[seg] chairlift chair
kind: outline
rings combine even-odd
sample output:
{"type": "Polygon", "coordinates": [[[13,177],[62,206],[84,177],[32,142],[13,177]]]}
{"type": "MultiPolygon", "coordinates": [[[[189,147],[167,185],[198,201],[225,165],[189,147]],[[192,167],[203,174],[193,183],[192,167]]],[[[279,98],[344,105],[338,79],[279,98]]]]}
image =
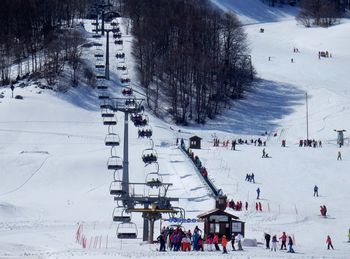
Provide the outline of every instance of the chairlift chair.
{"type": "Polygon", "coordinates": [[[122,211],[120,207],[115,207],[113,211],[113,215],[112,217],[114,222],[118,222],[127,223],[131,222],[131,216],[126,213],[124,208],[122,211]]]}
{"type": "Polygon", "coordinates": [[[119,196],[125,194],[125,193],[122,188],[122,181],[118,180],[114,180],[116,181],[111,182],[110,187],[110,195],[115,195],[119,196]]]}
{"type": "Polygon", "coordinates": [[[153,133],[152,129],[150,125],[147,125],[145,126],[141,128],[140,127],[138,131],[138,135],[139,139],[140,137],[142,138],[146,137],[147,138],[151,138],[153,133]]]}
{"type": "Polygon", "coordinates": [[[93,36],[92,34],[92,38],[98,39],[96,38],[101,38],[101,35],[99,34],[94,34],[93,36]]]}
{"type": "Polygon", "coordinates": [[[127,222],[129,223],[122,223],[118,224],[118,226],[116,232],[118,238],[121,239],[136,239],[138,233],[136,224],[132,222],[127,222]]]}
{"type": "Polygon", "coordinates": [[[114,133],[110,133],[106,135],[105,140],[105,145],[108,146],[119,146],[120,144],[120,139],[118,134],[114,133]]]}
{"type": "Polygon", "coordinates": [[[108,94],[101,94],[103,93],[99,94],[98,99],[101,100],[105,100],[110,98],[108,94]]]}
{"type": "Polygon", "coordinates": [[[152,188],[154,187],[158,187],[162,186],[163,180],[161,175],[157,172],[151,172],[146,176],[146,180],[145,181],[146,185],[152,188]]]}
{"type": "Polygon", "coordinates": [[[115,116],[114,112],[111,110],[107,108],[108,109],[101,109],[101,117],[103,118],[108,117],[110,118],[115,116]]]}
{"type": "Polygon", "coordinates": [[[158,156],[156,150],[152,148],[147,148],[149,149],[145,149],[142,154],[142,158],[143,162],[147,164],[157,162],[157,158],[158,156]]]}
{"type": "Polygon", "coordinates": [[[114,114],[112,112],[112,116],[108,116],[111,114],[103,114],[105,115],[109,115],[104,117],[103,118],[103,124],[108,126],[112,125],[116,125],[117,124],[117,120],[115,116],[114,118],[114,114]]]}
{"type": "Polygon", "coordinates": [[[107,165],[108,170],[121,170],[123,167],[123,163],[121,157],[117,156],[112,156],[108,158],[107,165]]]}
{"type": "Polygon", "coordinates": [[[125,96],[129,96],[133,94],[133,92],[132,88],[123,88],[122,90],[122,94],[125,96]]]}
{"type": "Polygon", "coordinates": [[[134,125],[137,127],[146,127],[144,126],[148,125],[148,116],[146,115],[141,115],[141,119],[140,117],[136,117],[138,118],[134,121],[134,125]]]}
{"type": "Polygon", "coordinates": [[[107,90],[108,88],[108,86],[104,85],[101,85],[97,86],[97,89],[100,90],[107,90]]]}
{"type": "Polygon", "coordinates": [[[96,79],[105,79],[105,75],[101,74],[96,74],[96,79]]]}

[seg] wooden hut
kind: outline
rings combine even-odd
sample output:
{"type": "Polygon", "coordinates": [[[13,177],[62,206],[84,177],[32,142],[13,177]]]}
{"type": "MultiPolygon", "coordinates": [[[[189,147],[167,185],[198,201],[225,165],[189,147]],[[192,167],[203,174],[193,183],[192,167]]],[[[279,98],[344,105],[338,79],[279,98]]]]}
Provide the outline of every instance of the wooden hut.
{"type": "Polygon", "coordinates": [[[224,235],[230,239],[233,234],[242,234],[244,237],[245,229],[245,222],[239,221],[237,216],[231,214],[217,208],[201,214],[197,216],[200,220],[201,218],[204,222],[204,231],[205,239],[209,235],[219,234],[220,239],[224,235]]]}
{"type": "Polygon", "coordinates": [[[191,136],[193,137],[189,138],[189,148],[194,149],[201,149],[201,139],[203,139],[197,136],[191,136]]]}

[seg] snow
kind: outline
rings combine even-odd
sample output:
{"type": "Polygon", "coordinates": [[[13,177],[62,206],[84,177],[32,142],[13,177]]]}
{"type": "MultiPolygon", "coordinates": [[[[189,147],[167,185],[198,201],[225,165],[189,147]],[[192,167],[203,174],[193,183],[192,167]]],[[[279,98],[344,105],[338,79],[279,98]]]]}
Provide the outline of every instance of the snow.
{"type": "MultiPolygon", "coordinates": [[[[241,258],[349,258],[350,248],[346,235],[349,228],[349,181],[350,155],[348,138],[341,150],[337,146],[335,129],[350,129],[350,105],[348,88],[350,59],[348,48],[350,44],[350,20],[342,20],[340,24],[329,28],[304,28],[293,20],[294,8],[273,9],[253,0],[239,1],[217,0],[218,4],[237,13],[241,19],[249,19],[244,27],[247,33],[253,60],[259,79],[246,96],[221,115],[202,126],[182,128],[164,122],[148,114],[154,133],[154,144],[159,156],[160,171],[164,181],[173,183],[168,196],[181,198],[177,205],[186,209],[186,217],[192,218],[214,207],[214,202],[190,160],[175,146],[176,138],[184,138],[186,143],[190,136],[197,135],[203,138],[202,149],[193,151],[201,160],[218,188],[222,188],[229,198],[249,203],[249,210],[238,212],[227,209],[246,223],[246,237],[263,243],[263,232],[280,235],[284,231],[295,237],[297,254],[291,255],[280,251],[274,252],[259,247],[245,247],[243,252],[230,252],[230,256],[241,258]],[[227,141],[235,138],[267,140],[266,150],[272,158],[261,159],[262,147],[251,145],[237,145],[237,151],[213,146],[213,136],[227,141]],[[298,140],[306,138],[306,118],[305,95],[307,91],[309,106],[309,136],[323,142],[323,148],[298,148],[298,140]],[[256,190],[260,187],[263,212],[255,212],[256,190]],[[325,242],[327,234],[332,237],[335,251],[327,251],[325,242]],[[324,204],[328,207],[329,217],[319,217],[319,206],[324,204]],[[245,174],[255,173],[256,184],[244,182],[245,174]],[[319,50],[332,52],[332,58],[318,58],[319,50]],[[313,187],[317,183],[321,197],[313,197],[313,187]],[[336,160],[338,150],[342,151],[343,161],[336,160]],[[287,147],[281,148],[281,139],[287,139],[287,147]],[[294,53],[292,48],[298,48],[300,53],[294,53]],[[266,130],[269,135],[261,136],[266,130]],[[266,31],[260,34],[260,28],[266,31]]],[[[117,224],[112,222],[112,213],[115,203],[109,193],[109,185],[113,178],[106,165],[110,150],[103,144],[107,129],[102,123],[96,91],[82,87],[73,88],[67,93],[56,93],[36,88],[34,84],[25,88],[16,88],[14,93],[24,96],[23,100],[12,99],[10,88],[1,89],[5,96],[0,103],[0,258],[136,258],[168,257],[221,258],[221,254],[216,252],[160,253],[156,251],[157,245],[149,245],[142,242],[142,215],[133,214],[133,221],[137,224],[139,236],[137,240],[120,241],[116,236],[117,224]],[[76,241],[76,233],[80,225],[83,233],[87,237],[88,247],[84,249],[76,241]]],[[[142,151],[151,145],[150,140],[137,138],[137,128],[130,126],[129,131],[130,182],[143,182],[148,172],[141,159],[142,151]]],[[[118,96],[120,92],[116,59],[111,59],[111,95],[118,96]]],[[[135,79],[134,62],[130,54],[131,36],[124,36],[125,48],[130,78],[135,79]]],[[[123,140],[123,114],[118,114],[117,132],[123,140]]],[[[85,58],[94,62],[92,48],[85,58]]],[[[118,51],[118,47],[111,45],[111,57],[118,51]]],[[[194,224],[184,224],[185,229],[194,229],[194,224]]],[[[137,191],[147,194],[152,190],[144,188],[137,191]]],[[[159,233],[160,222],[156,222],[156,234],[159,233]]],[[[122,145],[118,150],[118,155],[122,156],[122,145]]],[[[87,20],[84,27],[91,30],[87,20]]]]}

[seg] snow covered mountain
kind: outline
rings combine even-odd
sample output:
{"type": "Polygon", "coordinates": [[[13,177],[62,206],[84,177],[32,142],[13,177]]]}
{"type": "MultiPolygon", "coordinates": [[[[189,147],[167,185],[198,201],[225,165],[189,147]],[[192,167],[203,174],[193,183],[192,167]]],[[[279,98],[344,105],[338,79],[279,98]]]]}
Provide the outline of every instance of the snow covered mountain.
{"type": "MultiPolygon", "coordinates": [[[[175,146],[176,138],[187,139],[194,134],[203,138],[202,149],[193,151],[199,156],[213,181],[232,199],[250,203],[248,211],[230,211],[246,223],[246,237],[263,242],[263,232],[280,235],[284,231],[295,237],[297,255],[269,251],[260,246],[247,248],[242,252],[231,252],[231,257],[244,258],[350,258],[350,244],[346,242],[349,228],[350,200],[349,180],[350,157],[348,137],[340,150],[337,145],[335,129],[350,129],[350,94],[348,89],[350,60],[348,48],[350,44],[350,21],[343,19],[340,24],[329,28],[304,28],[294,20],[295,9],[290,7],[276,8],[267,7],[257,0],[213,0],[221,7],[236,13],[245,24],[254,63],[259,79],[249,93],[226,112],[203,126],[182,128],[167,124],[148,113],[153,132],[154,144],[159,156],[160,171],[165,181],[174,183],[168,195],[180,198],[179,206],[185,208],[190,218],[214,207],[214,202],[189,159],[175,146]],[[267,143],[266,150],[272,158],[261,159],[262,148],[251,144],[237,145],[237,152],[223,147],[213,147],[213,137],[223,140],[241,139],[248,140],[260,138],[267,143]],[[322,141],[322,148],[299,147],[299,139],[306,139],[306,93],[308,94],[309,138],[322,141]],[[256,190],[259,186],[261,193],[262,213],[255,210],[256,190]],[[328,251],[325,244],[327,234],[332,237],[335,250],[328,251]],[[327,205],[329,218],[320,217],[319,210],[320,205],[327,205]],[[255,184],[244,181],[246,173],[255,173],[255,184]],[[329,51],[333,58],[319,58],[318,51],[329,51]],[[319,186],[319,197],[313,197],[313,185],[319,186]],[[336,160],[339,149],[342,153],[343,161],[336,160]],[[281,147],[282,139],[286,139],[287,147],[281,147]]],[[[10,88],[2,89],[4,96],[0,103],[0,258],[151,258],[157,256],[220,258],[222,254],[213,252],[167,253],[160,255],[156,250],[157,245],[145,245],[141,240],[121,241],[116,236],[117,224],[112,222],[112,212],[116,204],[108,193],[112,175],[105,165],[110,152],[103,142],[108,129],[102,125],[97,92],[77,87],[63,95],[31,85],[25,88],[16,88],[15,93],[24,96],[23,100],[12,99],[10,88]],[[77,230],[87,238],[87,248],[83,249],[76,241],[77,230]]],[[[130,129],[130,181],[144,181],[147,173],[141,158],[143,150],[150,147],[150,140],[137,138],[137,130],[133,125],[130,129]]],[[[119,97],[121,89],[118,79],[117,60],[112,60],[110,94],[119,97]]],[[[124,33],[123,38],[131,80],[135,79],[130,51],[131,37],[124,33]]],[[[142,236],[142,217],[133,213],[133,220],[142,236]]],[[[117,132],[122,136],[123,114],[118,114],[117,132]]],[[[85,56],[94,63],[94,49],[85,56]]],[[[115,56],[119,47],[111,48],[111,56],[115,56]]],[[[84,22],[88,32],[92,29],[89,21],[84,22]]],[[[194,224],[184,224],[185,229],[194,229],[194,224]]],[[[117,154],[122,155],[121,146],[117,154]]],[[[145,194],[151,190],[144,188],[145,194]]]]}

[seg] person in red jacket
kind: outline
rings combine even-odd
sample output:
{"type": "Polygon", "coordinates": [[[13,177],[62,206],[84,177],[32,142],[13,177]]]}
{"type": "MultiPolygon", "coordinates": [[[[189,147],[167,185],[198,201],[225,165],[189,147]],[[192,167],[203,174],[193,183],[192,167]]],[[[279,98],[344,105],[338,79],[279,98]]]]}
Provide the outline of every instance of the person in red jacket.
{"type": "Polygon", "coordinates": [[[227,240],[225,235],[222,236],[222,241],[221,241],[223,249],[223,254],[227,254],[227,249],[226,248],[227,244],[227,240]]]}
{"type": "Polygon", "coordinates": [[[330,248],[330,247],[334,250],[332,243],[332,241],[329,235],[328,235],[326,240],[327,246],[328,251],[330,248]]]}
{"type": "Polygon", "coordinates": [[[281,239],[282,242],[280,250],[287,250],[286,246],[287,236],[285,232],[283,232],[282,236],[278,239],[281,239]]]}
{"type": "Polygon", "coordinates": [[[215,234],[213,239],[213,243],[215,247],[216,251],[220,251],[220,249],[218,245],[219,242],[219,238],[217,234],[215,234]]]}

